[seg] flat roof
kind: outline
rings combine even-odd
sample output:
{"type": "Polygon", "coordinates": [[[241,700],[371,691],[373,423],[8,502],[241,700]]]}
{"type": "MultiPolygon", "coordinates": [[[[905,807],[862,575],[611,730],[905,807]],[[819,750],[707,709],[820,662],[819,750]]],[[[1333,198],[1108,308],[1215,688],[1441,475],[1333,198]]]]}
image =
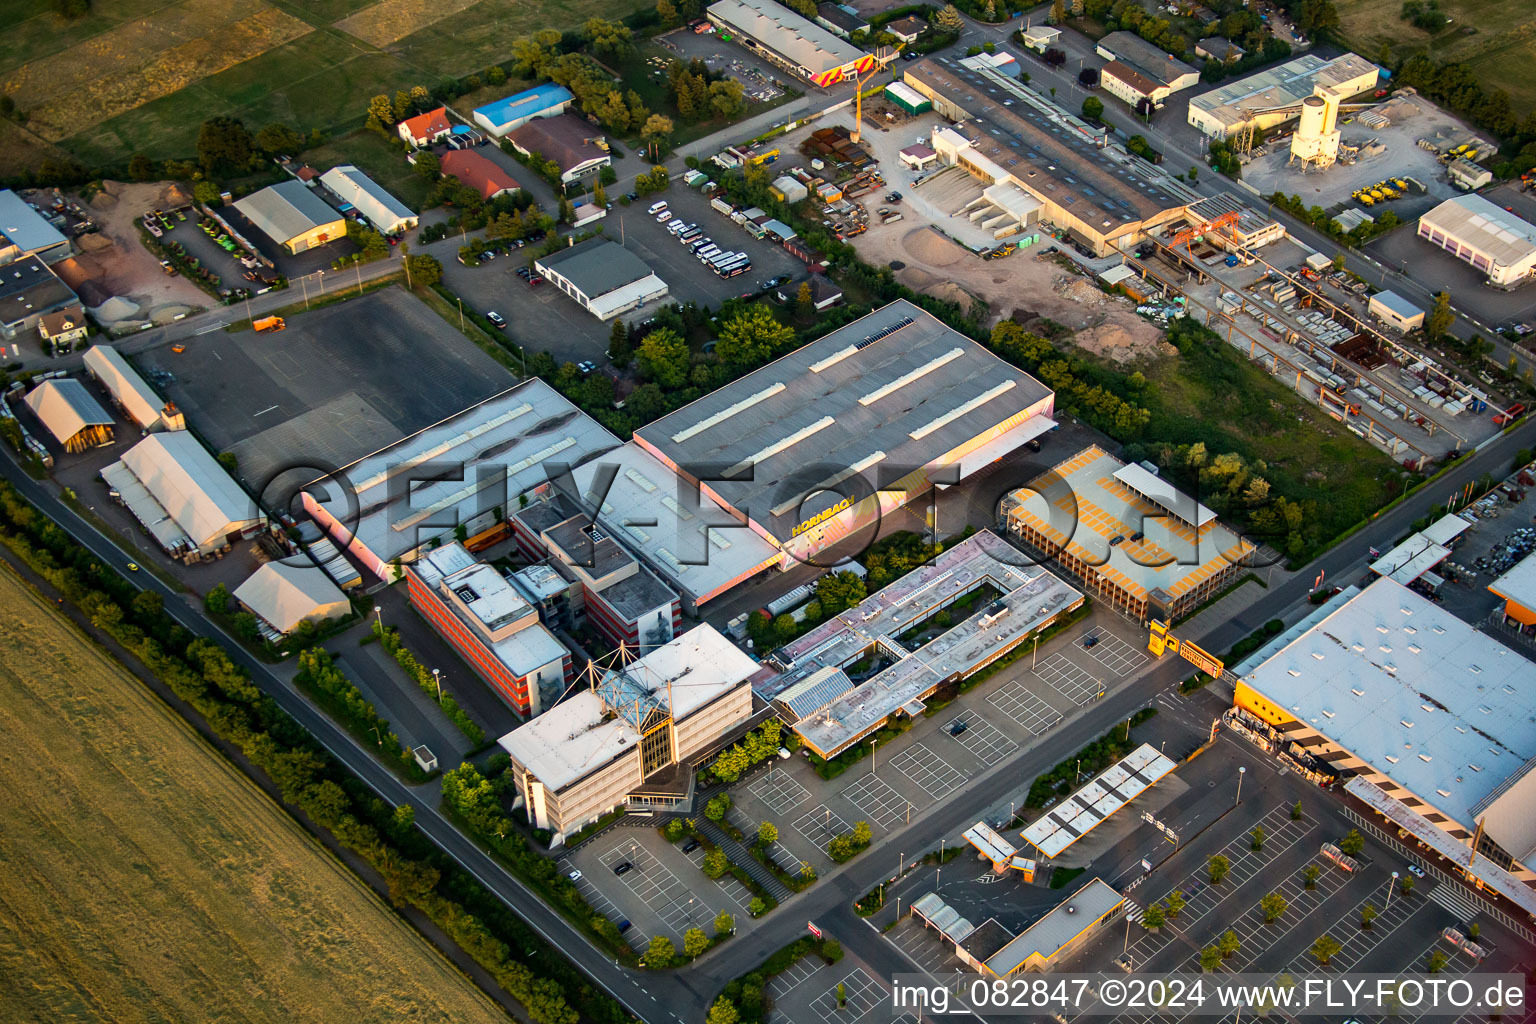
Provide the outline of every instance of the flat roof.
{"type": "Polygon", "coordinates": [[[558,274],[589,299],[595,299],[655,275],[649,265],[617,242],[598,236],[538,258],[535,264],[541,272],[558,274]]]}
{"type": "Polygon", "coordinates": [[[1417,531],[1373,562],[1369,569],[1379,575],[1389,577],[1404,585],[1408,585],[1444,560],[1450,553],[1449,543],[1472,525],[1459,515],[1448,514],[1422,531],[1417,531]]]}
{"type": "Polygon", "coordinates": [[[1017,852],[1017,848],[1005,839],[989,825],[984,822],[978,822],[961,835],[996,865],[1011,860],[1017,852]]]}
{"type": "Polygon", "coordinates": [[[1040,958],[1048,962],[1063,948],[1119,906],[1124,897],[1099,878],[1095,877],[985,961],[986,970],[999,977],[1005,977],[1017,970],[1033,958],[1040,958]]]}
{"type": "Polygon", "coordinates": [[[444,578],[441,583],[456,594],[487,633],[493,632],[533,611],[532,607],[495,567],[482,563],[477,563],[444,578]]]}
{"type": "Polygon", "coordinates": [[[704,491],[689,484],[633,441],[609,450],[572,471],[579,494],[591,497],[598,520],[643,554],[666,580],[699,601],[742,579],[778,562],[782,557],[778,548],[727,512],[704,491]]]}
{"type": "Polygon", "coordinates": [[[875,593],[859,605],[836,616],[776,651],[772,658],[786,670],[781,675],[758,683],[759,695],[770,701],[825,667],[842,667],[854,662],[878,644],[897,646],[902,655],[889,667],[815,709],[807,709],[794,731],[828,755],[846,747],[899,709],[926,696],[945,680],[963,677],[1082,600],[1082,593],[1037,564],[992,531],[982,530],[875,593]],[[902,646],[897,638],[942,606],[983,586],[990,586],[1002,595],[977,608],[964,619],[921,647],[902,646]]]}
{"type": "Polygon", "coordinates": [[[1424,315],[1425,311],[1401,295],[1391,290],[1386,290],[1376,293],[1369,298],[1371,302],[1382,306],[1403,319],[1411,319],[1424,315]]]}
{"type": "Polygon", "coordinates": [[[1120,30],[1106,34],[1097,42],[1096,47],[1114,55],[1115,61],[1129,66],[1162,87],[1169,87],[1178,79],[1186,76],[1199,74],[1198,70],[1144,39],[1136,33],[1125,30],[1120,30]]]}
{"type": "Polygon", "coordinates": [[[1189,106],[1220,122],[1224,128],[1244,123],[1257,113],[1296,105],[1313,93],[1316,85],[1337,86],[1379,70],[1373,63],[1353,53],[1347,53],[1327,61],[1314,54],[1307,54],[1273,68],[1258,72],[1191,98],[1189,106]]]}
{"type": "Polygon", "coordinates": [[[1498,265],[1516,267],[1536,262],[1536,226],[1477,194],[1467,194],[1449,198],[1421,217],[1421,222],[1452,236],[1498,265]]]}
{"type": "Polygon", "coordinates": [[[1144,743],[1054,806],[1020,833],[1021,837],[1048,859],[1055,857],[1175,769],[1175,763],[1148,744],[1144,743]]]}
{"type": "Polygon", "coordinates": [[[606,765],[640,744],[641,728],[652,711],[663,709],[670,698],[674,722],[678,722],[744,683],[760,666],[712,627],[704,623],[644,655],[619,671],[610,670],[596,688],[582,691],[500,738],[499,743],[516,761],[548,787],[559,791],[606,765]]]}
{"type": "Polygon", "coordinates": [[[116,348],[109,345],[94,345],[83,356],[84,365],[119,403],[133,420],[141,426],[148,427],[160,419],[168,405],[132,367],[116,348]]]}
{"type": "Polygon", "coordinates": [[[37,255],[29,255],[0,266],[0,323],[8,325],[22,322],[32,316],[50,312],[76,300],[76,294],[37,255]]]}
{"type": "MultiPolygon", "coordinates": [[[[1383,576],[1359,592],[1345,591],[1314,624],[1241,677],[1244,683],[1290,715],[1305,722],[1470,831],[1478,826],[1473,810],[1536,754],[1536,669],[1528,659],[1393,580],[1383,576]]],[[[1487,831],[1497,840],[1506,825],[1490,814],[1487,831]]]]}
{"type": "Polygon", "coordinates": [[[2,189],[0,193],[0,233],[10,243],[26,253],[38,252],[66,243],[67,239],[44,217],[20,196],[10,189],[2,189]]]}
{"type": "Polygon", "coordinates": [[[338,165],[320,175],[321,182],[333,192],[351,204],[375,227],[387,227],[400,220],[414,219],[417,215],[380,185],[353,165],[338,165]]]}
{"type": "Polygon", "coordinates": [[[772,49],[813,75],[845,66],[865,56],[865,52],[835,34],[772,0],[719,0],[708,7],[708,15],[772,49]]]}
{"type": "Polygon", "coordinates": [[[951,942],[961,943],[974,932],[975,927],[971,921],[963,916],[936,892],[930,892],[913,901],[911,905],[912,911],[924,919],[928,924],[942,932],[951,942]]]}
{"type": "Polygon", "coordinates": [[[1139,599],[1159,589],[1174,599],[1251,553],[1253,546],[1217,520],[1205,508],[1153,475],[1128,474],[1128,478],[1151,488],[1155,481],[1167,487],[1154,503],[1135,487],[1128,486],[1119,475],[1128,466],[1097,446],[1090,446],[1003,498],[1002,511],[1007,521],[1019,520],[1117,586],[1139,599]],[[1137,542],[1128,538],[1138,530],[1145,536],[1137,542]],[[1204,521],[1198,528],[1189,525],[1188,518],[1204,521]],[[1109,544],[1116,535],[1127,539],[1116,545],[1109,544]],[[1164,512],[1178,508],[1177,518],[1164,512]]]}
{"type": "Polygon", "coordinates": [[[474,109],[472,113],[483,116],[487,121],[499,126],[521,118],[535,117],[538,113],[574,100],[573,94],[564,87],[551,82],[522,91],[474,109]]]}
{"type": "Polygon", "coordinates": [[[620,444],[618,439],[539,378],[532,378],[342,468],[336,475],[344,484],[339,488],[323,478],[305,486],[311,497],[347,528],[383,563],[412,554],[424,543],[481,514],[548,480],[551,467],[573,467],[620,444]],[[431,476],[423,466],[428,463],[453,465],[459,478],[407,484],[415,476],[431,476]]]}
{"type": "Polygon", "coordinates": [[[1536,609],[1536,557],[1527,556],[1488,585],[1488,589],[1498,596],[1528,609],[1536,609]]]}
{"type": "Polygon", "coordinates": [[[1184,208],[1198,196],[1177,190],[1165,173],[1144,172],[1133,163],[1113,161],[1096,141],[1087,125],[996,68],[968,67],[946,56],[920,60],[904,70],[904,79],[919,83],[964,110],[969,119],[957,127],[979,151],[1009,173],[1024,187],[1105,231],[1152,218],[1168,210],[1184,208]]]}
{"type": "Polygon", "coordinates": [[[1031,409],[1048,416],[1053,409],[1053,394],[1046,386],[906,300],[897,300],[637,430],[635,438],[684,471],[707,477],[734,476],[729,480],[708,480],[708,487],[783,543],[793,539],[795,527],[819,510],[800,500],[819,491],[828,506],[840,499],[822,488],[827,480],[861,474],[869,481],[890,481],[890,467],[902,467],[901,474],[939,462],[959,447],[1031,409]]]}
{"type": "Polygon", "coordinates": [[[67,442],[82,430],[92,426],[114,426],[114,420],[78,380],[71,378],[46,380],[33,388],[26,396],[26,404],[61,444],[67,442]]]}
{"type": "Polygon", "coordinates": [[[147,495],[196,547],[204,547],[263,517],[253,501],[194,436],[184,430],[149,434],[125,453],[119,463],[142,486],[147,495]]]}
{"type": "Polygon", "coordinates": [[[283,244],[316,228],[344,221],[343,216],[315,194],[312,189],[297,179],[290,179],[262,189],[235,202],[234,207],[257,227],[278,243],[283,244]]]}

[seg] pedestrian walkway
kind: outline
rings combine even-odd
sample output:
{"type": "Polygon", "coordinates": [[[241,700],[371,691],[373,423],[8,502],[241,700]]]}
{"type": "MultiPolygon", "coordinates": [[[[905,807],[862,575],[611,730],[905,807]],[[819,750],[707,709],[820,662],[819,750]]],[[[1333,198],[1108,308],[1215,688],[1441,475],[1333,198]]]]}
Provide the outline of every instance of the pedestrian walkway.
{"type": "Polygon", "coordinates": [[[741,844],[732,838],[715,823],[707,819],[699,819],[697,824],[701,833],[723,851],[732,862],[742,867],[750,877],[776,900],[781,902],[792,895],[791,891],[781,882],[741,844]]]}

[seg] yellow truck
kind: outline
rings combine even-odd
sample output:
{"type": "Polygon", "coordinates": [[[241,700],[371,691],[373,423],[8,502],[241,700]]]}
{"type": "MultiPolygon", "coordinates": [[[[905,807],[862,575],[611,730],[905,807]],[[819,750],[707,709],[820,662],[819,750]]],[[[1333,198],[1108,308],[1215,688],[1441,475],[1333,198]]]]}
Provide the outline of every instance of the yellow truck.
{"type": "Polygon", "coordinates": [[[253,327],[256,332],[279,331],[284,330],[286,326],[285,322],[282,317],[272,316],[258,319],[253,321],[253,327]]]}

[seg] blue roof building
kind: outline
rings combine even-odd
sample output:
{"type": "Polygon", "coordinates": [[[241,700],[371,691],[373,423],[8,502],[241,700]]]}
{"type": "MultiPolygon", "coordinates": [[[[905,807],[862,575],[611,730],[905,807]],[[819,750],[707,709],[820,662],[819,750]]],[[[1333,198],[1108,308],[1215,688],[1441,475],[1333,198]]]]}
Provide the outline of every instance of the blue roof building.
{"type": "Polygon", "coordinates": [[[47,262],[51,263],[70,255],[72,250],[66,237],[28,203],[14,192],[0,189],[0,264],[11,262],[29,255],[39,255],[47,262]]]}
{"type": "Polygon", "coordinates": [[[536,118],[552,117],[564,112],[574,99],[573,93],[563,87],[550,82],[477,108],[473,112],[473,119],[494,136],[498,138],[536,118]]]}

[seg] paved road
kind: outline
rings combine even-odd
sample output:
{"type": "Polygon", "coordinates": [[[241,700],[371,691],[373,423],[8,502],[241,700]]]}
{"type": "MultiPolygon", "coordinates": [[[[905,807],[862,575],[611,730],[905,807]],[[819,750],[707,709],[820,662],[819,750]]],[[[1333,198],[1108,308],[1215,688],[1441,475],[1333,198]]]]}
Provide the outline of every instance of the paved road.
{"type": "MultiPolygon", "coordinates": [[[[162,595],[171,614],[189,630],[222,643],[251,676],[340,760],[391,804],[410,802],[417,806],[417,822],[430,837],[631,1011],[650,1024],[701,1020],[710,1000],[724,983],[757,965],[767,953],[803,934],[806,920],[814,920],[877,970],[887,974],[910,969],[894,948],[852,913],[849,903],[889,877],[898,852],[913,854],[937,846],[941,837],[954,837],[990,803],[990,794],[1005,791],[1051,767],[1064,750],[1076,749],[1101,734],[1188,671],[1179,661],[1163,660],[1070,720],[1048,738],[979,777],[908,827],[882,836],[869,851],[807,891],[789,898],[747,941],[728,943],[685,972],[650,974],[622,969],[452,826],[440,812],[436,787],[408,788],[327,717],[202,616],[201,609],[145,572],[133,581],[162,595]]],[[[1536,446],[1536,423],[1488,443],[1434,485],[1384,515],[1316,563],[1333,581],[1350,582],[1367,561],[1366,548],[1392,543],[1411,521],[1444,504],[1447,495],[1483,473],[1504,473],[1518,447],[1536,446]]],[[[52,486],[31,480],[8,455],[0,463],[0,470],[23,494],[103,560],[122,566],[130,557],[58,499],[52,486]]],[[[1312,576],[1310,571],[1275,589],[1241,615],[1197,639],[1220,650],[1270,618],[1286,617],[1304,603],[1312,576]]]]}

